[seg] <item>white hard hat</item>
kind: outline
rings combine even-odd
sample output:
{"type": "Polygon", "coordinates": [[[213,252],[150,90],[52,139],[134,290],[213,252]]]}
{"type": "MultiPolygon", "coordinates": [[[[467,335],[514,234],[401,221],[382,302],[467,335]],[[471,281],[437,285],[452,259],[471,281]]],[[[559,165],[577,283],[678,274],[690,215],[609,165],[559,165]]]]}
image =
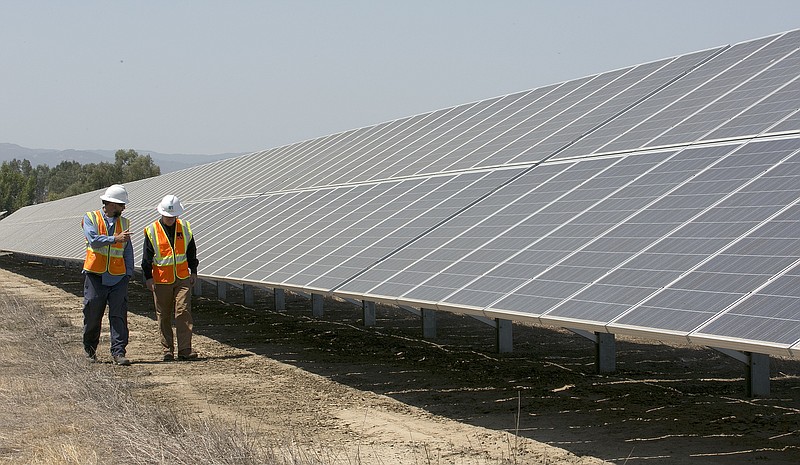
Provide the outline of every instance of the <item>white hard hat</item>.
{"type": "Polygon", "coordinates": [[[162,215],[168,217],[176,217],[182,214],[184,210],[182,205],[178,197],[174,195],[166,195],[162,200],[158,206],[157,211],[162,215]]]}
{"type": "Polygon", "coordinates": [[[118,184],[114,184],[107,188],[104,194],[100,196],[101,200],[114,203],[123,204],[128,204],[128,194],[124,186],[118,184]]]}

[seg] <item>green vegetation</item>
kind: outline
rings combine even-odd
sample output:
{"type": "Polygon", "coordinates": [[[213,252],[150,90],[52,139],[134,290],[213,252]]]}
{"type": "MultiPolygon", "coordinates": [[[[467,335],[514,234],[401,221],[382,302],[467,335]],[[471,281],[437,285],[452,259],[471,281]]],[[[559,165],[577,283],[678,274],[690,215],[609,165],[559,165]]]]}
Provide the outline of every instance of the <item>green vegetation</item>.
{"type": "Polygon", "coordinates": [[[116,183],[120,184],[159,175],[161,174],[159,166],[154,163],[150,155],[140,155],[134,149],[116,151],[114,163],[105,162],[82,165],[74,161],[65,161],[52,168],[45,165],[39,165],[34,168],[28,160],[13,160],[9,162],[4,161],[0,167],[0,211],[5,210],[9,214],[22,207],[71,196],[107,187],[116,183]]]}

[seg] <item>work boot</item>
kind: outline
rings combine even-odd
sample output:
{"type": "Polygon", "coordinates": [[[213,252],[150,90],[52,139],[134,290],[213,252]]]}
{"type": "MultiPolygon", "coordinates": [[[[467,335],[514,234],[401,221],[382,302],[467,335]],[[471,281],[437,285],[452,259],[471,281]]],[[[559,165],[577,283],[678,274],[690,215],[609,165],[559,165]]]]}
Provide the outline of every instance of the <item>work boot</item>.
{"type": "Polygon", "coordinates": [[[198,353],[194,351],[192,351],[188,353],[183,355],[179,353],[178,356],[178,360],[180,361],[184,361],[197,360],[199,357],[198,353]]]}
{"type": "Polygon", "coordinates": [[[131,363],[129,359],[128,359],[123,355],[115,355],[111,358],[113,358],[113,363],[117,365],[126,366],[132,365],[131,364],[131,363]]]}
{"type": "Polygon", "coordinates": [[[173,354],[171,353],[165,353],[163,356],[163,361],[165,362],[169,362],[174,361],[175,358],[173,354]]]}

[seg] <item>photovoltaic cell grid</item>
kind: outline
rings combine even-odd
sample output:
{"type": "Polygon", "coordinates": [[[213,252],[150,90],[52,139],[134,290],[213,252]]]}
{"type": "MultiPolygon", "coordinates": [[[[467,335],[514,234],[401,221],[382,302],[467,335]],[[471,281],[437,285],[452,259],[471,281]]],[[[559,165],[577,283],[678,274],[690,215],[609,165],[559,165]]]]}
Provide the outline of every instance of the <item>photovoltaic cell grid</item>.
{"type": "MultiPolygon", "coordinates": [[[[627,70],[615,79],[552,119],[530,131],[520,138],[496,152],[490,153],[478,165],[482,166],[500,163],[513,163],[538,161],[558,152],[613,118],[635,105],[678,78],[711,55],[714,51],[704,51],[680,57],[642,65],[627,70]]],[[[606,73],[600,77],[605,77],[613,73],[606,73]]]]}
{"type": "Polygon", "coordinates": [[[215,252],[204,260],[204,272],[211,276],[264,283],[294,289],[327,291],[417,237],[423,234],[522,171],[518,168],[489,170],[442,176],[409,179],[269,196],[258,200],[259,204],[230,219],[252,233],[240,238],[235,230],[224,228],[206,233],[207,240],[214,244],[227,244],[227,247],[211,247],[215,252]],[[250,228],[246,221],[258,223],[250,228]],[[263,222],[266,217],[275,220],[263,222]]]}
{"type": "Polygon", "coordinates": [[[797,99],[798,51],[800,44],[800,29],[782,35],[741,43],[731,47],[635,108],[571,147],[559,156],[580,156],[590,153],[604,153],[673,144],[683,144],[726,137],[752,137],[766,132],[780,132],[800,129],[796,122],[778,127],[771,126],[797,111],[797,99]]]}
{"type": "MultiPolygon", "coordinates": [[[[201,244],[203,276],[478,314],[492,317],[528,319],[570,327],[684,339],[712,345],[798,355],[798,267],[796,175],[800,105],[800,29],[760,39],[661,60],[330,135],[127,184],[132,200],[125,214],[131,221],[138,261],[144,227],[158,217],[154,207],[165,193],[179,194],[201,244]]],[[[84,253],[78,221],[83,212],[100,208],[98,191],[23,209],[0,222],[0,247],[6,250],[80,260],[84,253]]]]}
{"type": "Polygon", "coordinates": [[[595,153],[610,153],[640,148],[647,142],[657,136],[666,129],[676,124],[687,115],[692,114],[716,96],[730,89],[737,82],[726,77],[735,73],[738,66],[742,66],[752,55],[774,41],[775,36],[734,45],[723,51],[707,62],[629,111],[605,125],[597,131],[585,137],[560,154],[561,157],[578,156],[595,153]]]}
{"type": "MultiPolygon", "coordinates": [[[[338,289],[338,293],[445,310],[466,310],[492,317],[514,316],[562,326],[619,332],[671,334],[685,338],[712,319],[731,321],[725,312],[735,312],[736,303],[800,261],[800,229],[797,224],[800,178],[800,137],[583,160],[572,163],[549,163],[532,170],[447,223],[422,240],[407,247],[338,289]]],[[[769,340],[777,317],[764,317],[764,330],[752,339],[784,349],[800,340],[800,333],[788,333],[785,340],[769,340]]],[[[790,325],[800,323],[800,306],[784,312],[790,325]]]]}
{"type": "MultiPolygon", "coordinates": [[[[724,156],[707,169],[648,207],[643,220],[634,216],[620,228],[602,236],[602,249],[616,249],[615,244],[629,244],[632,236],[640,239],[638,250],[624,251],[614,260],[618,264],[608,267],[600,273],[589,273],[588,279],[580,280],[581,288],[569,296],[569,301],[542,312],[548,317],[584,319],[588,310],[597,321],[633,324],[636,314],[650,321],[638,320],[642,326],[650,326],[665,331],[688,331],[695,327],[695,319],[701,321],[723,308],[725,288],[731,285],[743,291],[753,290],[753,284],[741,279],[749,270],[730,269],[739,274],[736,279],[726,280],[732,276],[719,275],[707,291],[685,289],[678,291],[678,286],[696,276],[686,274],[769,218],[771,214],[796,199],[796,192],[782,193],[778,187],[768,187],[784,175],[797,182],[793,166],[782,160],[799,148],[798,139],[788,141],[753,143],[724,156]],[[671,315],[661,320],[656,309],[646,315],[635,308],[659,300],[669,299],[668,294],[674,297],[671,315]],[[626,279],[641,272],[651,273],[647,280],[649,286],[625,287],[626,279]],[[603,311],[597,312],[594,301],[604,304],[603,311]],[[661,218],[659,222],[650,222],[655,215],[661,218]],[[624,311],[627,315],[617,320],[624,311]]],[[[579,266],[583,262],[580,251],[559,266],[579,266]]],[[[596,243],[584,249],[590,253],[599,250],[596,243]]],[[[758,264],[747,261],[748,268],[758,264]]]]}
{"type": "MultiPolygon", "coordinates": [[[[728,133],[732,136],[749,136],[758,134],[760,129],[767,129],[769,124],[778,119],[781,115],[760,121],[767,124],[763,127],[755,126],[752,131],[740,132],[742,128],[735,128],[739,114],[762,102],[788,82],[797,79],[798,59],[798,42],[800,38],[800,31],[776,40],[762,53],[748,60],[750,67],[745,67],[744,72],[749,76],[751,70],[759,70],[735,87],[729,92],[719,97],[696,113],[685,119],[649,143],[645,146],[655,146],[689,142],[695,140],[707,140],[709,132],[721,126],[728,128],[728,133]]],[[[743,127],[749,130],[749,125],[743,127]]]]}
{"type": "Polygon", "coordinates": [[[766,339],[778,347],[789,346],[794,357],[800,357],[800,347],[796,342],[800,327],[797,315],[798,303],[800,299],[800,271],[796,267],[772,280],[761,289],[745,297],[736,306],[713,318],[691,334],[691,340],[697,344],[718,345],[720,340],[738,341],[742,340],[753,341],[753,345],[761,345],[766,339]]]}

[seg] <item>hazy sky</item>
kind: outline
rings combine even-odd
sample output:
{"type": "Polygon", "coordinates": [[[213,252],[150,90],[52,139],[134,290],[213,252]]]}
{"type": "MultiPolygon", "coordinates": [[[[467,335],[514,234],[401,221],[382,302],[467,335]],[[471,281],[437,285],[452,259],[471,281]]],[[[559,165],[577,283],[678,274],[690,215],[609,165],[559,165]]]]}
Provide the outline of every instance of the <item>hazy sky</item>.
{"type": "Polygon", "coordinates": [[[257,151],[320,136],[703,49],[748,40],[800,27],[800,1],[794,0],[592,0],[511,0],[401,0],[253,1],[2,0],[0,12],[0,141],[36,148],[73,149],[135,149],[141,151],[208,154],[257,151]]]}

